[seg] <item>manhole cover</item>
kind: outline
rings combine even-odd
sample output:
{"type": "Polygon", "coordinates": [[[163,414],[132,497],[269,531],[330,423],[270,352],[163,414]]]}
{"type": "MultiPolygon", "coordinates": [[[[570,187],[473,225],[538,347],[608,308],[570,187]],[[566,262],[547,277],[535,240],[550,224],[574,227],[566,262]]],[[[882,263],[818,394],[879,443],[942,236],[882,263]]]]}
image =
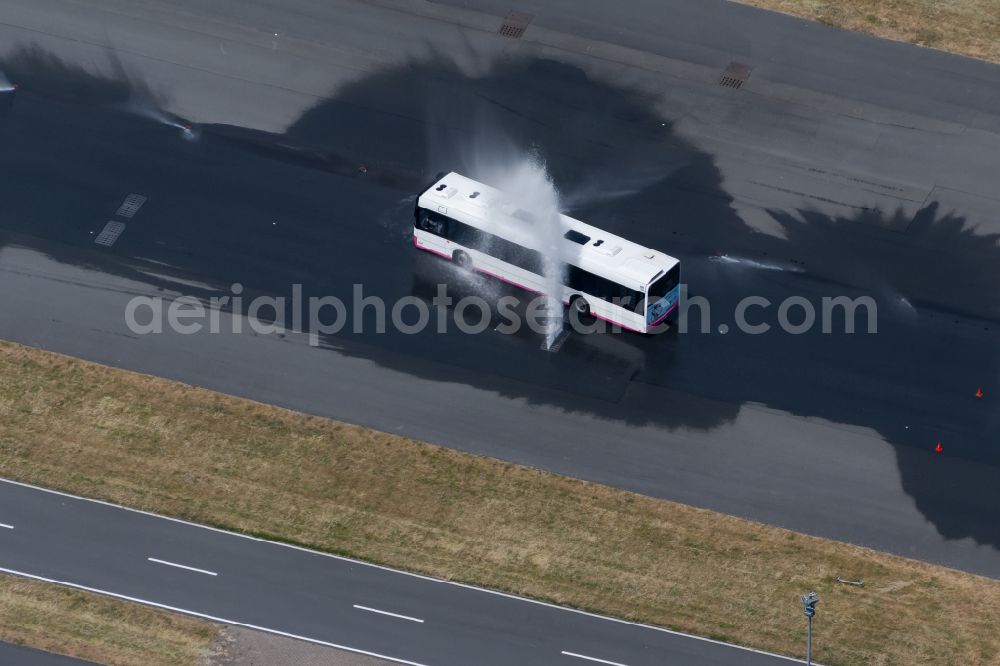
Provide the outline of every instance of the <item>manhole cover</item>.
{"type": "Polygon", "coordinates": [[[731,62],[726,68],[722,74],[719,81],[719,85],[730,88],[739,89],[746,82],[750,75],[753,68],[748,65],[736,62],[731,62]]]}
{"type": "Polygon", "coordinates": [[[125,223],[117,221],[108,221],[102,230],[95,239],[94,243],[109,247],[113,246],[126,227],[125,223]]]}
{"type": "Polygon", "coordinates": [[[131,219],[148,199],[144,196],[139,194],[132,193],[127,196],[116,212],[116,216],[127,219],[131,219]]]}
{"type": "Polygon", "coordinates": [[[519,39],[524,33],[529,24],[533,18],[534,15],[522,12],[511,11],[505,18],[498,32],[501,35],[513,39],[519,39]]]}

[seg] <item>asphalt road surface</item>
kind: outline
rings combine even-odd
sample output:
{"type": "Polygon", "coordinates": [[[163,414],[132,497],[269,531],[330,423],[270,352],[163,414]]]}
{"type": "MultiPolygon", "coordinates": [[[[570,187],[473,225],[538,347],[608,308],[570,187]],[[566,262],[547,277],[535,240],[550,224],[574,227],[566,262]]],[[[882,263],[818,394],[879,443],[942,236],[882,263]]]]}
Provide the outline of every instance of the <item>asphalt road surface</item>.
{"type": "Polygon", "coordinates": [[[1,570],[58,582],[193,614],[229,624],[240,624],[403,663],[465,666],[472,664],[578,665],[600,663],[624,666],[660,665],[685,666],[778,666],[795,660],[466,586],[401,572],[33,488],[0,482],[0,518],[12,527],[0,533],[1,570]]]}
{"type": "Polygon", "coordinates": [[[405,0],[241,3],[10,0],[0,3],[0,68],[20,89],[0,107],[0,337],[653,495],[994,576],[1000,576],[999,412],[1000,204],[996,191],[1000,145],[1000,68],[721,2],[522,3],[535,17],[520,40],[496,34],[506,7],[494,2],[430,3],[405,0]],[[437,283],[448,283],[455,294],[502,294],[498,285],[461,275],[410,245],[413,195],[435,172],[454,169],[477,177],[506,170],[531,156],[543,159],[572,215],[681,258],[690,295],[707,298],[712,314],[704,330],[646,338],[632,335],[571,335],[556,353],[542,352],[538,334],[503,335],[489,326],[482,334],[376,332],[372,311],[314,348],[305,333],[233,333],[230,315],[221,316],[223,332],[136,334],[124,321],[132,297],[219,296],[285,296],[351,296],[354,283],[391,303],[406,295],[428,301],[437,283]],[[779,303],[805,298],[820,315],[822,297],[872,297],[877,305],[877,334],[863,317],[848,335],[841,315],[798,336],[779,331],[779,303]],[[751,295],[773,303],[747,316],[772,328],[759,336],[736,330],[736,304],[751,295]],[[739,90],[717,84],[731,60],[754,68],[739,90]],[[110,220],[126,225],[111,247],[94,243],[110,220]],[[147,198],[131,218],[118,209],[132,192],[147,198]],[[198,123],[196,137],[182,137],[177,118],[198,123]]]}

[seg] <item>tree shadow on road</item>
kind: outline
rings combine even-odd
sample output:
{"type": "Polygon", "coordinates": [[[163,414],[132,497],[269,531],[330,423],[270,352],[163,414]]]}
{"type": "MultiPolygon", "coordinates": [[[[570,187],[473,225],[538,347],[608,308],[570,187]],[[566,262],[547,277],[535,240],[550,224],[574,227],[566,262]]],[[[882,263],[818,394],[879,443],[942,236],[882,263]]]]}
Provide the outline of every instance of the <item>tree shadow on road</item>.
{"type": "MultiPolygon", "coordinates": [[[[110,194],[87,198],[61,216],[40,198],[2,219],[8,237],[63,261],[170,290],[186,279],[223,287],[242,281],[247,295],[287,295],[293,282],[303,284],[303,294],[349,296],[351,284],[362,283],[388,301],[410,295],[427,298],[427,286],[443,280],[472,293],[496,288],[458,282],[446,263],[417,253],[409,243],[414,193],[437,171],[457,170],[477,177],[527,155],[544,162],[575,217],[680,257],[693,294],[705,296],[727,324],[742,297],[873,295],[879,304],[879,335],[719,335],[714,324],[708,332],[645,338],[628,334],[571,338],[558,354],[545,354],[532,336],[351,333],[326,338],[332,347],[422,379],[463,384],[527,402],[637,427],[711,430],[733,424],[745,404],[756,403],[801,416],[871,428],[895,446],[904,488],[944,536],[1000,546],[998,485],[985,482],[999,461],[994,443],[1000,440],[995,409],[959,398],[973,380],[963,372],[978,363],[984,383],[997,378],[996,318],[1000,293],[1000,254],[996,236],[978,234],[956,212],[941,213],[933,201],[909,221],[902,212],[866,211],[844,219],[809,211],[772,211],[786,238],[756,233],[736,213],[712,156],[679,137],[646,93],[603,81],[570,64],[539,58],[504,58],[475,78],[440,56],[387,68],[342,88],[307,112],[281,136],[221,124],[203,128],[202,141],[193,147],[153,120],[120,111],[129,98],[158,99],[148,87],[123,72],[105,79],[35,49],[27,49],[0,64],[28,95],[56,99],[94,136],[143,135],[146,149],[164,156],[150,177],[171,181],[163,195],[202,201],[242,201],[239,210],[169,217],[170,241],[163,243],[153,224],[132,228],[113,250],[98,250],[73,220],[107,218],[110,194]],[[935,456],[926,445],[939,436],[946,439],[955,458],[935,456]],[[926,389],[926,382],[955,388],[955,399],[926,389]],[[282,235],[276,236],[268,215],[281,210],[282,235]],[[717,261],[722,256],[750,260],[744,264],[717,261]]],[[[62,159],[123,172],[137,165],[110,165],[97,146],[67,142],[62,159]]],[[[191,286],[183,291],[206,299],[214,289],[191,286]]]]}

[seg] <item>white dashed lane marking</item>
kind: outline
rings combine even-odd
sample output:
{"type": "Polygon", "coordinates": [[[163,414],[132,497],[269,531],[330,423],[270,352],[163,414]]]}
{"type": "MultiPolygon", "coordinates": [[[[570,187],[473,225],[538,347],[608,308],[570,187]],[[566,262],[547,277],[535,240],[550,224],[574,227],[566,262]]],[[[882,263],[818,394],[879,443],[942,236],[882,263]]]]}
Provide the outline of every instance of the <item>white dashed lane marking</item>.
{"type": "Polygon", "coordinates": [[[388,616],[418,623],[423,623],[424,620],[417,618],[399,614],[359,605],[355,604],[352,606],[357,609],[365,611],[388,616]]]}
{"type": "Polygon", "coordinates": [[[194,567],[175,563],[155,558],[149,557],[148,561],[164,565],[182,569],[199,573],[212,576],[217,576],[218,573],[194,567]]]}
{"type": "Polygon", "coordinates": [[[562,651],[561,654],[592,662],[609,665],[610,666],[628,666],[621,663],[588,656],[576,653],[566,651],[562,651]]]}

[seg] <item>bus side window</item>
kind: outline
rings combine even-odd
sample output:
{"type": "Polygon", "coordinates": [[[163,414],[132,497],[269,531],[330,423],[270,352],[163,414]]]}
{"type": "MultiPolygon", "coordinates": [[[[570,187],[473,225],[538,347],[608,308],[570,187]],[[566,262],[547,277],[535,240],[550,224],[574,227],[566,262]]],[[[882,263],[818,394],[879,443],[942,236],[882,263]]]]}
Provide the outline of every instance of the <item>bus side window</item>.
{"type": "Polygon", "coordinates": [[[564,284],[572,289],[582,291],[579,285],[578,273],[579,269],[571,264],[565,264],[563,272],[563,280],[564,284]]]}
{"type": "Polygon", "coordinates": [[[494,254],[501,260],[528,271],[538,274],[542,273],[541,257],[537,251],[525,247],[519,244],[494,236],[491,241],[494,254]]]}
{"type": "Polygon", "coordinates": [[[435,234],[443,237],[447,237],[448,219],[442,216],[436,215],[431,220],[431,227],[430,231],[435,234]]]}
{"type": "Polygon", "coordinates": [[[497,258],[503,261],[518,266],[516,251],[517,245],[499,237],[494,236],[491,240],[491,244],[492,254],[497,258]]]}
{"type": "Polygon", "coordinates": [[[565,266],[564,284],[572,289],[586,293],[610,302],[618,301],[624,308],[636,311],[641,310],[643,295],[639,292],[630,289],[625,286],[592,273],[570,264],[565,266]]]}
{"type": "Polygon", "coordinates": [[[426,211],[421,211],[418,221],[418,228],[443,237],[447,237],[447,218],[439,214],[426,211]]]}
{"type": "Polygon", "coordinates": [[[521,248],[522,259],[523,263],[522,267],[531,272],[538,274],[544,273],[544,262],[540,253],[535,250],[527,248],[521,248]]]}
{"type": "Polygon", "coordinates": [[[619,304],[626,309],[639,314],[643,314],[645,295],[641,292],[629,288],[621,285],[622,294],[619,298],[619,304]]]}
{"type": "Polygon", "coordinates": [[[448,238],[458,244],[474,250],[485,251],[489,248],[492,235],[457,220],[450,219],[448,224],[449,230],[448,238]]]}
{"type": "Polygon", "coordinates": [[[469,227],[461,222],[456,221],[449,226],[448,238],[458,244],[468,247],[468,241],[470,240],[469,227]]]}

